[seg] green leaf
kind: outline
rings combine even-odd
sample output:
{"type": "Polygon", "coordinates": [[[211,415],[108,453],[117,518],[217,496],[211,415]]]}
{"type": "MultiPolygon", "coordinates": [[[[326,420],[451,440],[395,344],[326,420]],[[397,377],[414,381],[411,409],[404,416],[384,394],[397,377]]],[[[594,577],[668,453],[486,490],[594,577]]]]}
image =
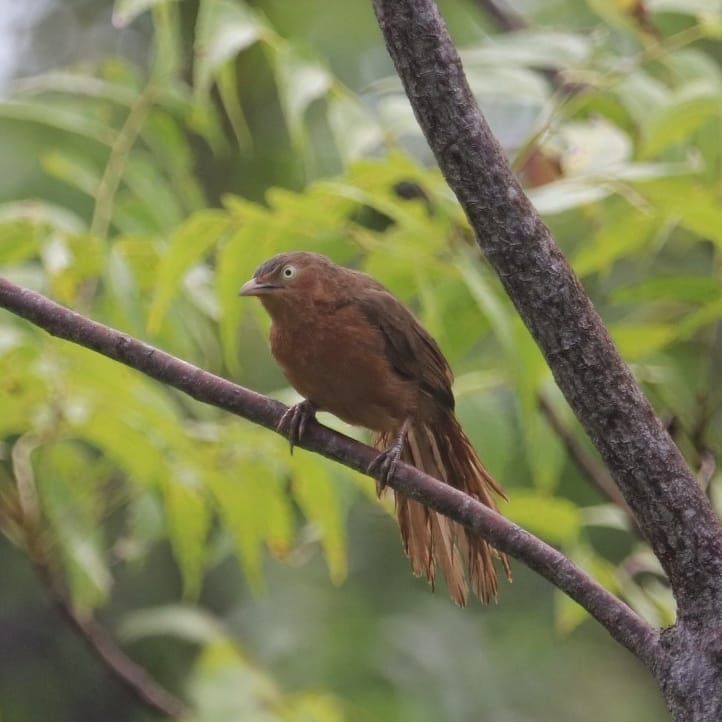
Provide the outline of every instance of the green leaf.
{"type": "MultiPolygon", "coordinates": [[[[121,468],[127,472],[133,482],[148,486],[154,486],[163,476],[165,471],[159,451],[145,431],[127,423],[112,414],[101,414],[97,407],[90,411],[84,404],[85,399],[81,396],[75,400],[74,417],[74,427],[83,438],[101,450],[121,468]],[[132,449],[133,453],[128,455],[128,449],[132,449]]],[[[109,398],[106,408],[122,408],[122,404],[117,406],[109,398]]],[[[116,380],[111,378],[108,383],[112,383],[116,380]]],[[[122,402],[118,397],[117,402],[122,402]]]]}
{"type": "Polygon", "coordinates": [[[717,0],[646,0],[646,4],[649,12],[654,13],[672,12],[695,16],[701,18],[711,18],[716,17],[722,19],[722,11],[717,0]]]}
{"type": "Polygon", "coordinates": [[[112,23],[117,28],[123,28],[128,26],[139,16],[153,7],[172,0],[115,0],[112,16],[112,23]]]}
{"type": "Polygon", "coordinates": [[[686,198],[684,203],[679,197],[674,207],[669,208],[670,212],[678,212],[682,224],[702,237],[707,237],[722,248],[722,207],[710,189],[704,191],[699,187],[691,198],[686,198]]]}
{"type": "Polygon", "coordinates": [[[722,80],[722,73],[718,64],[713,57],[706,53],[702,49],[690,46],[665,54],[662,63],[674,73],[675,79],[679,79],[682,83],[696,83],[700,81],[710,82],[716,85],[722,80]]]}
{"type": "Polygon", "coordinates": [[[198,720],[205,722],[225,722],[247,720],[255,722],[282,722],[281,706],[282,702],[280,692],[269,678],[253,667],[241,654],[236,644],[229,640],[219,640],[205,647],[197,659],[189,685],[190,695],[198,720]]]}
{"type": "Polygon", "coordinates": [[[100,175],[97,167],[88,160],[87,156],[60,151],[52,151],[41,158],[44,170],[50,175],[78,189],[94,199],[100,182],[100,175]]]}
{"type": "Polygon", "coordinates": [[[345,578],[347,573],[346,540],[344,521],[340,507],[338,493],[334,479],[328,470],[327,462],[310,453],[298,450],[290,460],[293,494],[304,514],[318,529],[331,579],[334,584],[340,584],[345,578]]]}
{"type": "Polygon", "coordinates": [[[610,185],[601,183],[599,179],[589,178],[574,178],[555,181],[536,188],[528,189],[527,194],[539,213],[546,216],[560,213],[568,210],[593,204],[609,196],[613,191],[610,185]]]}
{"type": "Polygon", "coordinates": [[[371,115],[360,104],[356,98],[348,94],[337,91],[330,95],[328,102],[327,114],[328,122],[341,157],[347,162],[357,159],[379,146],[383,140],[382,131],[371,115]]]}
{"type": "Polygon", "coordinates": [[[105,500],[102,487],[106,461],[95,462],[80,445],[70,442],[64,442],[42,447],[35,453],[39,457],[37,465],[37,481],[45,517],[48,521],[61,552],[73,601],[80,609],[92,609],[106,602],[112,586],[112,579],[105,556],[105,539],[103,527],[99,524],[104,513],[105,500]]]}
{"type": "Polygon", "coordinates": [[[556,630],[561,634],[568,635],[590,616],[586,610],[566,594],[555,588],[554,593],[554,621],[556,630]]]}
{"type": "MultiPolygon", "coordinates": [[[[616,567],[598,554],[589,546],[585,544],[579,544],[567,552],[571,560],[607,589],[616,594],[620,593],[621,588],[616,567]]],[[[565,594],[555,590],[555,626],[561,633],[568,634],[589,616],[587,612],[565,594]]]]}
{"type": "Polygon", "coordinates": [[[661,621],[659,627],[668,627],[672,625],[676,622],[677,616],[676,612],[677,604],[671,588],[668,584],[657,579],[645,579],[641,582],[641,586],[650,602],[656,607],[661,621]]]}
{"type": "Polygon", "coordinates": [[[487,36],[485,43],[480,47],[460,52],[465,66],[478,65],[500,67],[566,68],[582,64],[588,59],[593,49],[592,38],[588,35],[559,32],[521,30],[511,33],[487,36]]]}
{"type": "Polygon", "coordinates": [[[610,326],[610,332],[622,355],[626,359],[632,361],[642,358],[667,346],[679,335],[677,328],[673,325],[658,323],[618,323],[610,326]]]}
{"type": "Polygon", "coordinates": [[[35,255],[39,249],[38,234],[35,224],[29,221],[21,219],[17,220],[0,221],[0,264],[7,265],[17,264],[35,255]]]}
{"type": "Polygon", "coordinates": [[[717,298],[696,311],[688,315],[676,325],[678,336],[681,338],[688,338],[699,329],[709,324],[717,324],[722,315],[722,298],[717,298]]]}
{"type": "Polygon", "coordinates": [[[539,73],[523,68],[481,65],[467,71],[470,88],[484,107],[484,111],[490,118],[490,123],[496,132],[502,134],[508,129],[498,124],[506,116],[509,123],[514,123],[514,132],[519,137],[524,137],[521,133],[530,133],[536,130],[535,118],[545,102],[549,100],[549,85],[539,73]],[[515,118],[510,115],[514,110],[518,114],[515,118]]]}
{"type": "Polygon", "coordinates": [[[566,457],[562,444],[538,409],[538,399],[544,383],[551,376],[541,352],[528,331],[519,318],[515,318],[513,326],[514,330],[514,350],[506,362],[511,371],[517,398],[517,416],[522,432],[522,437],[527,461],[535,486],[542,491],[551,492],[559,483],[561,470],[566,457]]]}
{"type": "Polygon", "coordinates": [[[161,86],[167,85],[170,78],[174,78],[184,72],[184,64],[185,56],[183,45],[186,41],[181,28],[180,12],[176,10],[176,6],[166,2],[153,3],[152,10],[154,34],[154,39],[152,67],[152,77],[155,83],[161,86]]]}
{"type": "Polygon", "coordinates": [[[269,34],[270,30],[257,13],[240,0],[201,0],[197,20],[195,42],[194,87],[201,98],[206,96],[215,77],[221,66],[242,50],[252,45],[269,34]]]}
{"type": "Polygon", "coordinates": [[[13,221],[26,221],[36,225],[47,224],[55,230],[60,230],[71,233],[79,233],[87,229],[87,225],[81,217],[67,208],[41,200],[29,200],[25,201],[17,201],[0,204],[0,222],[13,221]]]}
{"type": "Polygon", "coordinates": [[[163,174],[183,204],[185,210],[192,212],[207,205],[200,182],[195,173],[196,160],[187,138],[188,129],[168,112],[156,107],[149,112],[141,133],[142,140],[147,144],[153,155],[153,161],[163,168],[163,174]]]}
{"type": "Polygon", "coordinates": [[[382,126],[386,132],[391,134],[395,137],[412,136],[421,136],[421,131],[407,97],[398,89],[392,94],[385,95],[379,98],[376,110],[382,122],[382,126]]]}
{"type": "Polygon", "coordinates": [[[647,279],[638,284],[617,289],[611,293],[611,300],[616,303],[634,303],[656,301],[675,301],[694,304],[703,304],[719,298],[722,290],[718,279],[712,277],[699,275],[681,276],[674,275],[647,279]]]}
{"type": "MultiPolygon", "coordinates": [[[[462,376],[454,386],[454,392],[457,399],[456,414],[483,462],[495,478],[504,478],[506,470],[510,468],[512,461],[518,454],[518,425],[508,398],[508,393],[491,393],[482,389],[474,390],[471,396],[464,396],[458,392],[462,376]]],[[[369,493],[374,492],[374,485],[366,478],[363,483],[369,493]]]]}
{"type": "Polygon", "coordinates": [[[603,225],[593,238],[580,246],[572,261],[573,266],[577,274],[582,277],[595,273],[608,271],[616,261],[630,256],[649,244],[653,232],[659,224],[659,219],[651,214],[643,214],[634,208],[625,207],[615,214],[608,214],[603,225]]]}
{"type": "Polygon", "coordinates": [[[0,416],[0,437],[19,436],[36,427],[47,409],[49,389],[53,382],[39,366],[38,361],[41,351],[27,331],[22,331],[14,325],[2,324],[0,329],[0,388],[3,398],[3,412],[0,416]]]}
{"type": "MultiPolygon", "coordinates": [[[[233,540],[238,558],[251,587],[258,591],[262,585],[262,545],[267,542],[280,550],[288,547],[293,526],[291,513],[282,486],[283,479],[277,467],[251,458],[236,458],[232,476],[222,470],[207,475],[207,482],[224,525],[233,540]]],[[[254,435],[245,434],[245,448],[253,448],[258,459],[272,459],[277,452],[268,439],[259,436],[254,444],[254,435]]]]}
{"type": "Polygon", "coordinates": [[[86,233],[80,234],[63,234],[57,233],[44,244],[42,251],[42,259],[54,297],[64,303],[73,304],[87,282],[95,280],[101,273],[105,258],[105,245],[98,237],[86,233]]]}
{"type": "Polygon", "coordinates": [[[722,248],[722,210],[716,190],[710,186],[705,186],[699,178],[690,175],[690,177],[653,181],[639,184],[638,189],[655,208],[660,215],[677,221],[701,237],[713,241],[718,248],[722,248]]]}
{"type": "Polygon", "coordinates": [[[255,269],[275,251],[281,243],[282,230],[274,227],[271,214],[259,205],[241,199],[225,200],[233,206],[232,214],[237,228],[221,245],[217,257],[216,284],[221,315],[219,327],[225,365],[235,374],[240,373],[239,354],[241,340],[239,329],[241,319],[249,308],[261,311],[244,300],[238,297],[238,290],[243,283],[251,278],[255,269]]]}
{"type": "Polygon", "coordinates": [[[85,349],[64,343],[61,352],[56,355],[46,354],[45,372],[62,379],[66,393],[63,399],[62,411],[71,429],[90,443],[95,444],[136,482],[151,488],[157,488],[171,474],[166,456],[170,447],[180,455],[187,449],[188,439],[177,419],[177,408],[170,395],[157,383],[126,367],[85,349]]]}
{"type": "Polygon", "coordinates": [[[182,575],[184,595],[191,598],[197,597],[201,587],[205,558],[206,538],[210,525],[210,514],[208,504],[200,487],[196,470],[186,467],[176,466],[176,473],[162,485],[164,494],[166,519],[171,546],[182,575]]]}
{"type": "Polygon", "coordinates": [[[643,126],[649,116],[666,103],[669,91],[660,80],[641,70],[637,70],[626,75],[614,86],[613,90],[637,124],[643,126]]]}
{"type": "Polygon", "coordinates": [[[630,519],[627,513],[621,508],[615,504],[602,504],[581,509],[582,522],[586,526],[604,527],[624,531],[630,531],[631,527],[630,519]]]}
{"type": "Polygon", "coordinates": [[[93,115],[78,108],[71,107],[67,104],[35,101],[15,101],[0,102],[0,118],[31,122],[76,134],[95,141],[103,145],[112,146],[116,136],[116,130],[96,120],[93,115]]]}
{"type": "Polygon", "coordinates": [[[132,106],[137,99],[139,88],[137,84],[129,81],[124,82],[59,70],[55,70],[14,81],[13,88],[18,96],[29,96],[48,93],[65,94],[71,97],[84,97],[100,99],[127,107],[132,106]]]}
{"type": "Polygon", "coordinates": [[[302,148],[305,144],[305,139],[303,119],[306,111],[313,101],[325,96],[334,79],[317,59],[304,56],[296,47],[286,44],[276,50],[273,59],[280,99],[292,141],[297,148],[302,148]]]}
{"type": "Polygon", "coordinates": [[[685,85],[678,93],[669,97],[666,104],[648,118],[643,130],[642,140],[639,151],[640,156],[644,158],[653,157],[674,143],[681,141],[688,141],[693,132],[711,117],[720,118],[722,105],[722,82],[699,81],[685,85]]]}
{"type": "Polygon", "coordinates": [[[229,216],[222,211],[215,209],[206,209],[195,213],[174,230],[157,271],[156,291],[148,315],[148,331],[154,335],[158,332],[169,307],[183,280],[184,275],[193,264],[202,261],[205,254],[213,247],[220,243],[230,228],[229,216]]]}
{"type": "Polygon", "coordinates": [[[575,542],[578,538],[581,527],[581,518],[580,511],[577,506],[566,498],[547,496],[516,489],[509,502],[504,504],[502,511],[509,519],[539,536],[549,543],[557,545],[567,545],[575,542]]]}
{"type": "Polygon", "coordinates": [[[491,323],[495,336],[509,359],[515,352],[515,345],[512,313],[507,303],[505,303],[498,289],[494,288],[483,270],[474,267],[470,260],[462,257],[457,266],[472,296],[491,323]]]}
{"type": "Polygon", "coordinates": [[[340,701],[332,695],[315,692],[305,692],[293,696],[289,702],[288,722],[342,722],[345,718],[340,701]]]}
{"type": "Polygon", "coordinates": [[[141,565],[150,553],[153,545],[165,540],[166,530],[163,515],[162,503],[158,495],[144,493],[131,496],[126,502],[125,509],[126,528],[122,541],[122,559],[129,564],[135,562],[141,565]]]}
{"type": "Polygon", "coordinates": [[[170,230],[181,223],[185,215],[176,195],[169,183],[159,169],[155,160],[152,155],[143,151],[136,150],[127,157],[123,180],[126,186],[143,206],[147,214],[153,221],[156,228],[162,231],[170,230]]]}
{"type": "Polygon", "coordinates": [[[572,176],[589,176],[595,174],[614,174],[615,168],[630,158],[632,153],[632,145],[630,137],[618,126],[601,118],[583,122],[568,122],[558,132],[559,141],[567,151],[564,167],[565,174],[572,176]],[[570,154],[569,149],[574,149],[570,154]]]}
{"type": "Polygon", "coordinates": [[[159,269],[161,263],[159,251],[152,236],[122,235],[115,238],[111,250],[107,272],[115,298],[123,298],[127,301],[139,293],[145,298],[157,289],[159,269]],[[128,278],[128,273],[132,278],[128,278]]]}
{"type": "Polygon", "coordinates": [[[550,491],[558,484],[560,471],[565,459],[561,443],[538,411],[538,396],[543,383],[550,374],[541,353],[527,330],[514,314],[509,304],[497,289],[487,282],[483,273],[476,271],[470,263],[459,267],[471,293],[489,320],[505,355],[505,370],[516,391],[517,401],[517,416],[521,428],[526,457],[535,484],[539,489],[550,491]]]}
{"type": "Polygon", "coordinates": [[[243,111],[239,91],[237,74],[235,64],[227,63],[217,71],[217,86],[222,103],[234,133],[239,149],[244,152],[249,152],[253,144],[253,140],[243,111]]]}
{"type": "Polygon", "coordinates": [[[173,604],[143,609],[126,614],[118,628],[118,633],[122,640],[128,643],[154,636],[167,636],[202,645],[215,642],[223,637],[224,631],[218,620],[202,608],[187,604],[173,604]]]}

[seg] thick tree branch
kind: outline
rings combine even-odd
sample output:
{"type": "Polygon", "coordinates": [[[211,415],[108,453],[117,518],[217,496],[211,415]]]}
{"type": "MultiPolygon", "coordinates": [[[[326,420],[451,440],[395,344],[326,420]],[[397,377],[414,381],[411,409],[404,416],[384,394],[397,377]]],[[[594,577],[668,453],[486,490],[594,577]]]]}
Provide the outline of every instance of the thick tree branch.
{"type": "Polygon", "coordinates": [[[558,384],[607,465],[670,580],[677,601],[679,621],[695,634],[701,634],[708,620],[722,608],[722,528],[703,493],[618,352],[582,286],[510,170],[506,158],[480,112],[470,90],[457,53],[433,0],[372,0],[387,45],[419,123],[445,177],[464,208],[481,247],[544,354],[558,384]]]}
{"type": "MultiPolygon", "coordinates": [[[[622,602],[598,584],[559,552],[474,499],[406,464],[401,464],[390,486],[461,523],[498,548],[522,561],[580,604],[607,629],[612,636],[649,666],[655,665],[658,635],[622,602]]],[[[140,371],[157,380],[172,386],[203,402],[219,407],[275,431],[286,407],[282,404],[202,370],[118,331],[88,319],[53,302],[39,294],[0,278],[0,305],[56,336],[86,347],[140,371]]],[[[364,473],[378,451],[315,423],[311,423],[299,445],[364,473]]]]}

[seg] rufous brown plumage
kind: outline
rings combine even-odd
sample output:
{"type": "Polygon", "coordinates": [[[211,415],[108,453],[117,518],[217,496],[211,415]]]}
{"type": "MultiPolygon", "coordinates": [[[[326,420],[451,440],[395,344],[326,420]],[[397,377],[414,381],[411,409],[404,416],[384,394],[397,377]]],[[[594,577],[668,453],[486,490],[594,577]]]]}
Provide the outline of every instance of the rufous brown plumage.
{"type": "MultiPolygon", "coordinates": [[[[318,410],[328,411],[349,423],[375,432],[374,445],[382,452],[372,466],[381,479],[380,492],[400,459],[457,488],[495,510],[495,495],[506,496],[483,465],[455,417],[451,370],[436,342],[401,302],[369,275],[339,266],[324,256],[301,251],[280,254],[263,263],[238,293],[258,297],[272,319],[270,339],[272,352],[292,386],[306,399],[288,411],[281,422],[293,445],[302,435],[307,421],[318,410]]],[[[484,603],[497,596],[498,586],[494,558],[498,559],[510,579],[509,559],[453,521],[398,493],[396,507],[403,543],[415,575],[425,575],[433,587],[437,568],[441,569],[453,601],[464,607],[469,587],[484,603]]]]}

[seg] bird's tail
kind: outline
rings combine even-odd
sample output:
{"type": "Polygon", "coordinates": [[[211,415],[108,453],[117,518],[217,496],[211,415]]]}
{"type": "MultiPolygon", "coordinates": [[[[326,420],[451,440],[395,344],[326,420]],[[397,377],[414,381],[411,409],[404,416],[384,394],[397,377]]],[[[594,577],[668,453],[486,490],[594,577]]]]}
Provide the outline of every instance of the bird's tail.
{"type": "MultiPolygon", "coordinates": [[[[511,571],[507,556],[498,552],[486,542],[457,523],[400,494],[395,494],[396,509],[404,548],[416,576],[425,575],[433,588],[437,567],[442,570],[452,599],[459,606],[465,607],[469,585],[483,603],[497,598],[498,584],[494,558],[500,561],[507,577],[511,580],[511,571]]],[[[438,479],[448,483],[496,511],[495,494],[507,499],[504,492],[483,465],[452,412],[441,420],[433,422],[413,422],[409,429],[402,450],[401,459],[438,479]]],[[[393,440],[393,434],[386,433],[375,436],[374,444],[377,449],[386,449],[393,440]]]]}

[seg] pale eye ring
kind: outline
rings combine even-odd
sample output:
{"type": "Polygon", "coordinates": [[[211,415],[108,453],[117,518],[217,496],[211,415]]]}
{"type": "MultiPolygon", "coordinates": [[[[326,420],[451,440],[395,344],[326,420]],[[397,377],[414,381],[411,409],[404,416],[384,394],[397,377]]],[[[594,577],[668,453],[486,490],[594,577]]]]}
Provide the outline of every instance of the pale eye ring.
{"type": "Polygon", "coordinates": [[[290,264],[283,267],[281,271],[281,275],[284,280],[289,280],[293,278],[296,274],[296,268],[290,264]]]}

